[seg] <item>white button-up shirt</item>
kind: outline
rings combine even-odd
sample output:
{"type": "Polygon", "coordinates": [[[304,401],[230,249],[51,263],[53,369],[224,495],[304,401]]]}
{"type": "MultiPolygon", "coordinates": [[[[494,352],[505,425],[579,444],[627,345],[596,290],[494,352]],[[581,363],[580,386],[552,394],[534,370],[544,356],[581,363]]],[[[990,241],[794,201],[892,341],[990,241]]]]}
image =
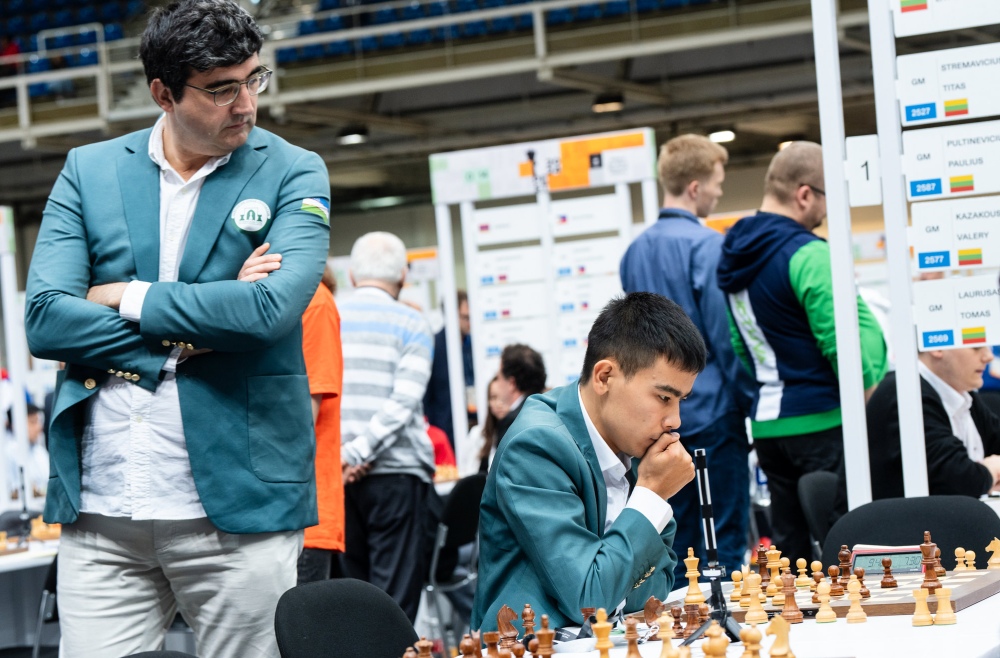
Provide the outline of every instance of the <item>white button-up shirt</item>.
{"type": "MultiPolygon", "coordinates": [[[[206,516],[195,486],[186,445],[176,381],[173,375],[181,349],[176,347],[164,367],[168,373],[153,393],[114,376],[89,400],[82,444],[82,471],[81,512],[142,520],[173,520],[199,518],[206,516]]],[[[164,156],[163,139],[164,120],[162,116],[154,126],[149,143],[149,156],[160,168],[160,246],[158,281],[177,281],[179,267],[202,185],[206,177],[229,160],[229,155],[212,158],[186,182],[171,166],[164,156]]],[[[143,300],[151,282],[132,281],[127,286],[120,305],[120,316],[135,323],[140,320],[143,300]]]]}
{"type": "Polygon", "coordinates": [[[941,398],[945,410],[948,416],[953,434],[965,445],[969,458],[976,462],[984,460],[985,452],[981,436],[971,416],[972,397],[968,392],[959,392],[936,375],[922,362],[918,362],[918,368],[921,376],[928,381],[941,398]]]}

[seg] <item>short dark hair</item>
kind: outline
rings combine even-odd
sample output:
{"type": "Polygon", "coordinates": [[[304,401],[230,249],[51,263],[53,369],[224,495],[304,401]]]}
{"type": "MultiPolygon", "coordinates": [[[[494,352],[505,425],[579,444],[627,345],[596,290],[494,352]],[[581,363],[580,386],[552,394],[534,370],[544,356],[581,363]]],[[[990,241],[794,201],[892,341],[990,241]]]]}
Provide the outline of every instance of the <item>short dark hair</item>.
{"type": "Polygon", "coordinates": [[[653,366],[658,358],[662,357],[677,368],[689,373],[700,373],[706,366],[706,349],[703,338],[694,324],[678,304],[658,294],[643,292],[637,292],[615,298],[604,307],[590,330],[580,382],[588,382],[595,364],[604,359],[612,359],[618,364],[625,378],[630,378],[639,371],[653,366]]]}
{"type": "Polygon", "coordinates": [[[543,358],[541,354],[529,346],[522,344],[513,344],[505,347],[502,352],[500,362],[500,374],[506,378],[512,378],[518,389],[526,395],[536,394],[544,391],[547,377],[543,358]]]}
{"type": "Polygon", "coordinates": [[[242,63],[259,52],[263,43],[263,36],[252,17],[233,0],[179,0],[153,11],[141,39],[139,56],[143,63],[148,83],[158,78],[169,88],[175,100],[181,100],[185,91],[185,84],[193,71],[203,72],[216,68],[234,66],[242,63]]]}

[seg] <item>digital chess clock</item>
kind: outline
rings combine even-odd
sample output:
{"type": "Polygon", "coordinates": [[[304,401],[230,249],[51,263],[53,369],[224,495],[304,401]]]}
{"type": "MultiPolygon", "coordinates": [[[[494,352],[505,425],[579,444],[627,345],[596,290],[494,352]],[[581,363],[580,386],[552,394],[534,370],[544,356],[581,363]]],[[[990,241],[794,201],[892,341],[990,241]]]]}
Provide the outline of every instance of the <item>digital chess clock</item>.
{"type": "Polygon", "coordinates": [[[863,568],[867,579],[869,575],[880,574],[884,571],[882,563],[883,558],[890,558],[892,562],[891,569],[893,574],[906,573],[922,573],[922,555],[919,546],[912,546],[890,547],[885,546],[869,547],[858,545],[853,552],[852,563],[852,569],[863,568]]]}

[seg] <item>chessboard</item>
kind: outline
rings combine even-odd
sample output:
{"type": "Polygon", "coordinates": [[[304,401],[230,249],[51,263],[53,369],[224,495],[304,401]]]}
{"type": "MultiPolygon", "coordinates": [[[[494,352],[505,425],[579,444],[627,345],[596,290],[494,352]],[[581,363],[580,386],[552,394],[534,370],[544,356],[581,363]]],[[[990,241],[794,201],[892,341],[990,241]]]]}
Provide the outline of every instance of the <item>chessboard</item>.
{"type": "MultiPolygon", "coordinates": [[[[916,602],[911,592],[920,587],[923,580],[923,573],[894,574],[899,587],[881,589],[877,576],[867,585],[872,595],[862,601],[863,610],[870,616],[914,615],[916,602]]],[[[957,612],[969,607],[995,594],[1000,593],[1000,570],[981,570],[948,572],[946,576],[938,578],[942,586],[951,589],[952,608],[957,612]]],[[[814,617],[820,605],[812,602],[813,592],[806,587],[796,591],[796,603],[806,618],[814,617]]],[[[743,623],[747,608],[740,608],[739,603],[730,599],[734,585],[731,581],[722,585],[729,612],[736,621],[743,623]]],[[[845,617],[850,606],[847,595],[837,598],[832,598],[830,604],[839,619],[845,617]]],[[[769,599],[763,606],[769,617],[781,613],[781,606],[774,606],[769,599]]],[[[668,609],[675,605],[684,606],[683,593],[678,597],[670,599],[665,605],[668,609]]],[[[936,611],[937,597],[931,594],[927,601],[932,613],[936,611]]],[[[711,594],[707,583],[699,583],[706,598],[711,594]]]]}

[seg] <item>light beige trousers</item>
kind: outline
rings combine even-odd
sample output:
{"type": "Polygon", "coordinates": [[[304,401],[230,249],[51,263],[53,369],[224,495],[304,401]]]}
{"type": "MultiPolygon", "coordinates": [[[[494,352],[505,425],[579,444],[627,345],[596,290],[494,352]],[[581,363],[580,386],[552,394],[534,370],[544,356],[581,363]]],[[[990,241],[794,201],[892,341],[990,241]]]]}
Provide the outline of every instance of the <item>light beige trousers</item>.
{"type": "Polygon", "coordinates": [[[194,631],[200,658],[278,658],[274,630],[274,615],[279,596],[296,585],[297,559],[302,547],[302,531],[237,535],[219,531],[206,519],[171,521],[143,521],[84,514],[73,524],[63,526],[58,556],[57,598],[62,636],[60,658],[114,658],[161,648],[167,629],[178,609],[194,631]]]}

